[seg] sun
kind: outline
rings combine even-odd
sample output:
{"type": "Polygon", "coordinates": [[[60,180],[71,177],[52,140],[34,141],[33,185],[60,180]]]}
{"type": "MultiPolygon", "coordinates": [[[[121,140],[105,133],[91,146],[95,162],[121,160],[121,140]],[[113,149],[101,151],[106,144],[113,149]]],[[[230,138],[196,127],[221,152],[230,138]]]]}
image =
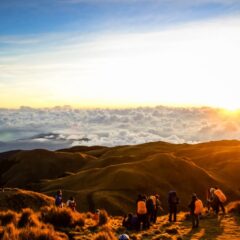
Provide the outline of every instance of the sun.
{"type": "Polygon", "coordinates": [[[225,109],[231,112],[235,112],[239,110],[240,110],[240,108],[238,104],[236,103],[237,104],[231,103],[227,104],[224,106],[225,109]]]}

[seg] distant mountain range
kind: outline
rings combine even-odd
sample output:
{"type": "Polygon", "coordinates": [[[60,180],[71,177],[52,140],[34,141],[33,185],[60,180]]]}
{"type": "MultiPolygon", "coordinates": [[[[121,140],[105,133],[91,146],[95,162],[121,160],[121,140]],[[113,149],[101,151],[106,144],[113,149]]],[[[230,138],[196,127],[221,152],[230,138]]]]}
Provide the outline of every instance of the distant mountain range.
{"type": "Polygon", "coordinates": [[[70,146],[75,142],[80,142],[78,143],[85,142],[90,142],[91,140],[92,139],[86,137],[76,138],[72,138],[59,133],[50,132],[48,133],[42,133],[38,134],[28,137],[5,142],[1,141],[0,142],[0,152],[11,151],[9,150],[17,149],[30,150],[38,148],[41,148],[51,150],[56,150],[60,148],[65,148],[70,146]]]}

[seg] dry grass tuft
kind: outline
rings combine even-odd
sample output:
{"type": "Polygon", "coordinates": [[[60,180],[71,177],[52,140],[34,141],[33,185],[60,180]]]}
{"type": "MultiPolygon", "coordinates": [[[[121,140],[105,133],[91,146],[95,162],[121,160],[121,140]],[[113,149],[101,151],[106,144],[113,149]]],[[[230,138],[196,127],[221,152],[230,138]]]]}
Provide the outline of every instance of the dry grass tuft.
{"type": "Polygon", "coordinates": [[[17,224],[18,214],[16,212],[9,210],[5,212],[0,212],[0,225],[5,226],[11,223],[13,223],[15,225],[17,224]]]}
{"type": "Polygon", "coordinates": [[[44,228],[44,229],[33,227],[35,228],[24,228],[19,234],[19,239],[24,240],[68,240],[68,238],[66,234],[57,232],[52,228],[44,228]]]}
{"type": "Polygon", "coordinates": [[[240,202],[238,201],[236,202],[232,202],[229,204],[228,204],[227,208],[227,212],[231,214],[240,214],[240,202]]]}
{"type": "Polygon", "coordinates": [[[19,240],[18,235],[19,231],[17,230],[13,224],[10,224],[5,227],[3,236],[2,240],[19,240]]]}
{"type": "Polygon", "coordinates": [[[109,231],[103,231],[101,232],[100,232],[96,234],[93,236],[93,240],[117,240],[117,239],[113,232],[109,231]]]}
{"type": "Polygon", "coordinates": [[[109,218],[108,214],[106,210],[100,210],[99,219],[98,225],[100,226],[104,225],[108,223],[109,218]]]}
{"type": "Polygon", "coordinates": [[[58,227],[74,227],[78,225],[79,226],[84,226],[85,222],[85,219],[83,215],[77,212],[73,212],[71,209],[67,208],[46,207],[45,207],[44,207],[40,209],[41,218],[43,222],[52,224],[53,226],[58,227]]]}
{"type": "Polygon", "coordinates": [[[34,213],[32,209],[26,208],[28,209],[23,209],[23,210],[20,217],[18,224],[19,229],[20,228],[31,227],[40,227],[41,225],[41,224],[37,215],[37,214],[34,213]]]}

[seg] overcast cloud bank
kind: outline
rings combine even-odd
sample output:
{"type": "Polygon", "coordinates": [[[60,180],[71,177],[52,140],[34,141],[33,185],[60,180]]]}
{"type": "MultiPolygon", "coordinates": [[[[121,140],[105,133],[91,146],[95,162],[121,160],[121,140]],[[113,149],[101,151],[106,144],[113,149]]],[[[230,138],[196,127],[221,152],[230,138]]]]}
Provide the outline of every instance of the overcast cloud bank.
{"type": "Polygon", "coordinates": [[[228,114],[222,110],[210,108],[177,108],[160,106],[152,108],[147,107],[127,109],[93,109],[89,110],[75,109],[67,106],[44,109],[36,109],[25,107],[16,110],[8,109],[0,109],[0,151],[5,151],[15,149],[27,149],[40,148],[55,149],[77,145],[100,145],[111,146],[143,143],[153,141],[165,141],[173,143],[196,143],[214,140],[231,139],[239,139],[240,135],[240,113],[228,114]]]}

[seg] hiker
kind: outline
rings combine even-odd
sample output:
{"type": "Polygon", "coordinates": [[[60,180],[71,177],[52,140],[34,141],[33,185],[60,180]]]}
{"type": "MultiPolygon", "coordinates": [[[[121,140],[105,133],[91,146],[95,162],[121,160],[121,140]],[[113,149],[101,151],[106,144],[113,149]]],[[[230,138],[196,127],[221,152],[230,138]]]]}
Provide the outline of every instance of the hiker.
{"type": "Polygon", "coordinates": [[[208,213],[210,210],[211,207],[216,215],[217,213],[218,215],[219,209],[219,201],[216,195],[214,194],[215,188],[211,187],[212,188],[209,188],[207,195],[207,201],[208,213]]]}
{"type": "Polygon", "coordinates": [[[132,213],[128,213],[128,215],[125,215],[123,220],[122,225],[124,227],[128,230],[137,230],[138,226],[138,219],[137,215],[133,215],[132,213]]]}
{"type": "Polygon", "coordinates": [[[177,195],[176,191],[171,191],[168,193],[168,197],[169,213],[169,222],[172,222],[172,218],[173,216],[173,221],[176,222],[177,218],[177,206],[179,203],[179,199],[177,195]]]}
{"type": "Polygon", "coordinates": [[[137,204],[137,208],[138,224],[138,230],[142,229],[141,228],[141,224],[142,222],[143,226],[142,228],[145,229],[149,227],[147,216],[146,198],[146,196],[143,196],[139,195],[138,197],[137,204]]]}
{"type": "Polygon", "coordinates": [[[59,190],[58,189],[57,194],[55,197],[55,206],[58,207],[62,208],[63,207],[62,192],[63,191],[59,190]]]}
{"type": "Polygon", "coordinates": [[[67,207],[69,207],[72,211],[76,211],[76,203],[74,197],[69,197],[71,198],[67,201],[66,205],[67,203],[67,207]]]}
{"type": "Polygon", "coordinates": [[[130,237],[126,234],[122,234],[119,236],[119,240],[130,240],[130,237]]]}
{"type": "Polygon", "coordinates": [[[211,206],[213,208],[212,204],[214,196],[213,197],[213,193],[212,195],[210,191],[211,188],[208,188],[207,191],[206,201],[207,205],[208,213],[210,212],[211,206]]]}
{"type": "Polygon", "coordinates": [[[198,198],[196,194],[195,193],[192,195],[192,199],[189,205],[188,206],[190,209],[190,213],[192,217],[192,228],[198,228],[199,226],[199,215],[202,213],[203,207],[202,201],[199,199],[198,198]]]}
{"type": "Polygon", "coordinates": [[[156,206],[153,217],[153,223],[156,223],[158,212],[160,210],[163,212],[162,204],[160,200],[160,198],[158,194],[155,195],[156,199],[156,206]]]}
{"type": "Polygon", "coordinates": [[[154,195],[152,195],[147,199],[146,204],[147,208],[148,220],[149,223],[153,223],[154,221],[154,217],[156,210],[156,196],[154,195]]]}
{"type": "Polygon", "coordinates": [[[97,209],[94,214],[93,217],[93,221],[94,219],[97,223],[99,220],[100,211],[101,210],[97,209]]]}
{"type": "Polygon", "coordinates": [[[213,188],[209,191],[212,191],[215,196],[216,197],[218,202],[216,210],[217,215],[219,212],[219,206],[220,206],[223,213],[224,215],[225,213],[225,209],[224,204],[227,200],[227,199],[224,193],[217,187],[213,188]]]}

